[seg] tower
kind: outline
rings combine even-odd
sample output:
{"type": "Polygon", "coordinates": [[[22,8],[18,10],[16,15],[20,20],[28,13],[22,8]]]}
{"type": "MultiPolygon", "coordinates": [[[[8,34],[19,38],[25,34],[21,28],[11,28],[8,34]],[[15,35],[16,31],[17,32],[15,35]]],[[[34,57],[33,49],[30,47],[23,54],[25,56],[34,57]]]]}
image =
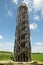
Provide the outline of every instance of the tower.
{"type": "Polygon", "coordinates": [[[25,62],[28,61],[26,62],[31,61],[31,50],[30,37],[30,31],[29,27],[28,14],[28,9],[25,3],[22,3],[18,8],[18,13],[17,17],[16,26],[15,39],[14,52],[14,60],[18,62],[25,62]]]}

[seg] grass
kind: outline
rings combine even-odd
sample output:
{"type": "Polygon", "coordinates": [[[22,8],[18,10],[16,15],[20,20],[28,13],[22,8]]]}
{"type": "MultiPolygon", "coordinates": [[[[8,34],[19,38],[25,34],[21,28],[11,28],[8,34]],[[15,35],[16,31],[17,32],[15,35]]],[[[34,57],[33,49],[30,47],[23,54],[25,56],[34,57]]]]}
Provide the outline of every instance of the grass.
{"type": "Polygon", "coordinates": [[[43,53],[32,53],[32,60],[35,61],[39,61],[43,62],[43,53]]]}
{"type": "MultiPolygon", "coordinates": [[[[11,57],[13,57],[13,53],[11,52],[0,51],[0,60],[11,60],[11,57]]],[[[32,53],[32,61],[39,61],[43,62],[43,53],[32,53]]]]}
{"type": "Polygon", "coordinates": [[[10,52],[0,51],[0,60],[11,60],[12,55],[14,55],[10,52]]]}

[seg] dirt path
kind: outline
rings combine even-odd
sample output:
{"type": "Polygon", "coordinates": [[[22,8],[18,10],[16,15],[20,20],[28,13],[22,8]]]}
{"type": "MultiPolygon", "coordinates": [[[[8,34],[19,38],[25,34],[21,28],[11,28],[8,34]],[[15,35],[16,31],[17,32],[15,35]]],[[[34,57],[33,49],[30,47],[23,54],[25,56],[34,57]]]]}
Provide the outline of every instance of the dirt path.
{"type": "MultiPolygon", "coordinates": [[[[28,65],[27,64],[27,63],[26,61],[25,64],[23,63],[25,62],[19,62],[15,62],[11,60],[2,60],[1,62],[0,60],[0,64],[6,64],[10,63],[19,64],[21,65],[21,63],[24,65],[28,65]]],[[[37,65],[43,65],[43,62],[37,62],[37,65]]]]}
{"type": "Polygon", "coordinates": [[[0,63],[4,63],[3,64],[12,62],[14,61],[8,60],[4,60],[0,61],[0,63]]]}

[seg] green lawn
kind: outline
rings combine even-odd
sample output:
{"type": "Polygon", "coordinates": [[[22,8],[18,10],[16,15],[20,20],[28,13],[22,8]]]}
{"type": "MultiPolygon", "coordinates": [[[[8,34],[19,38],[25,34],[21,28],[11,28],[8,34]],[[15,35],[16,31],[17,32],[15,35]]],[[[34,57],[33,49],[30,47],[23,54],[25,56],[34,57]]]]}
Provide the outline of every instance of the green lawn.
{"type": "Polygon", "coordinates": [[[42,61],[43,63],[43,53],[33,53],[32,56],[32,60],[35,61],[42,61]]]}
{"type": "MultiPolygon", "coordinates": [[[[11,60],[11,58],[13,55],[13,53],[12,52],[8,52],[0,51],[0,60],[11,60]]],[[[32,53],[32,61],[42,61],[43,63],[43,53],[32,53]]]]}
{"type": "Polygon", "coordinates": [[[11,60],[11,58],[13,54],[10,52],[8,52],[0,51],[0,60],[11,60]]]}

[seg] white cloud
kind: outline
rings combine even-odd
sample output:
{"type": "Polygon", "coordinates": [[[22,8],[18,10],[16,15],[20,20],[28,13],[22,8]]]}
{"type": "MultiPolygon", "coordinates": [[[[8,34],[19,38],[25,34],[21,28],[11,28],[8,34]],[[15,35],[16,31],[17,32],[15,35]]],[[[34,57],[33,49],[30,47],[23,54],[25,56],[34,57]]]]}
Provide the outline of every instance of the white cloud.
{"type": "Polygon", "coordinates": [[[32,48],[32,52],[38,53],[36,52],[43,53],[43,43],[41,42],[37,42],[32,48]]]}
{"type": "MultiPolygon", "coordinates": [[[[27,4],[29,10],[30,8],[35,10],[34,11],[34,12],[41,11],[43,11],[43,0],[22,0],[24,1],[22,2],[27,4]]],[[[32,11],[32,10],[31,9],[31,11],[32,11]]]]}
{"type": "Polygon", "coordinates": [[[32,4],[32,0],[23,0],[23,3],[26,3],[28,7],[28,4],[30,8],[32,4]]]}
{"type": "Polygon", "coordinates": [[[41,11],[41,15],[43,19],[43,11],[41,11]]]}
{"type": "Polygon", "coordinates": [[[33,0],[33,7],[35,11],[42,11],[43,9],[43,0],[33,0]]]}
{"type": "Polygon", "coordinates": [[[0,40],[4,39],[3,38],[2,34],[1,36],[0,34],[0,40]]]}
{"type": "Polygon", "coordinates": [[[11,16],[13,15],[13,13],[11,9],[9,10],[8,11],[8,15],[11,16]]]}
{"type": "Polygon", "coordinates": [[[30,14],[32,12],[32,8],[29,8],[28,12],[29,11],[30,14]]]}
{"type": "Polygon", "coordinates": [[[9,51],[13,52],[14,45],[15,44],[11,42],[8,42],[4,43],[0,43],[0,51],[9,51]]]}
{"type": "Polygon", "coordinates": [[[33,19],[39,21],[40,17],[39,19],[39,15],[35,15],[34,14],[33,19]]]}
{"type": "Polygon", "coordinates": [[[43,11],[41,13],[43,16],[43,11]]]}
{"type": "Polygon", "coordinates": [[[38,46],[43,44],[41,42],[37,42],[35,45],[38,46]]]}
{"type": "Polygon", "coordinates": [[[36,23],[32,23],[31,25],[30,23],[30,29],[35,30],[37,29],[38,25],[36,23]]]}
{"type": "Polygon", "coordinates": [[[13,12],[10,8],[9,9],[7,4],[3,5],[5,6],[7,12],[7,16],[12,16],[13,14],[13,12]]]}
{"type": "Polygon", "coordinates": [[[23,0],[23,3],[26,3],[28,5],[30,0],[23,0]]]}
{"type": "Polygon", "coordinates": [[[17,5],[18,4],[18,0],[11,0],[17,5]]]}

